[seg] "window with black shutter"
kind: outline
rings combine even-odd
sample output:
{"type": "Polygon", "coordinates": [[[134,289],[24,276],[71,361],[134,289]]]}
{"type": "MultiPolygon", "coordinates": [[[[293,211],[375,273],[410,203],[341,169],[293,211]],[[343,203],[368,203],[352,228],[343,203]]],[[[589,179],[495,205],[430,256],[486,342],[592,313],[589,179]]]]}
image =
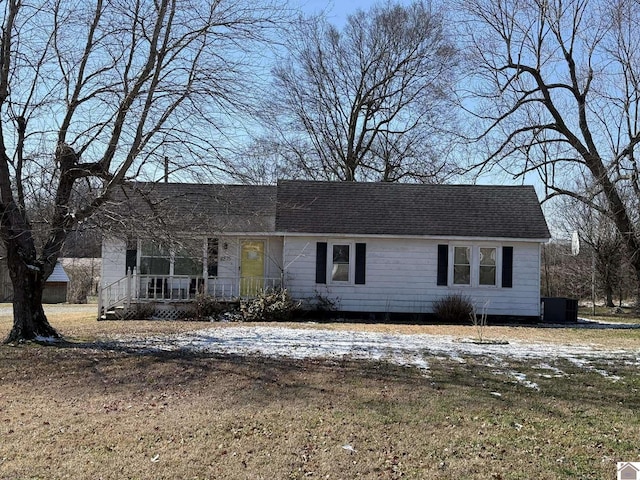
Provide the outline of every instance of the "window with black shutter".
{"type": "Polygon", "coordinates": [[[366,243],[355,243],[355,284],[365,284],[366,280],[366,243]]]}
{"type": "Polygon", "coordinates": [[[502,288],[513,288],[513,246],[502,246],[502,288]]]}
{"type": "Polygon", "coordinates": [[[316,284],[326,284],[327,262],[327,242],[317,242],[316,247],[316,284]]]}

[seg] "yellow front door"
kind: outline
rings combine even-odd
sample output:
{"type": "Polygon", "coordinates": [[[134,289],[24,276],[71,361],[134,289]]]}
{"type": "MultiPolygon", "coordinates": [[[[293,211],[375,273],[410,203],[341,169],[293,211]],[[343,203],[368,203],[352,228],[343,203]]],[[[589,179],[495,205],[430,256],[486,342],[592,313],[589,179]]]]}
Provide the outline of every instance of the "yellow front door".
{"type": "Polygon", "coordinates": [[[240,292],[241,296],[254,296],[263,288],[264,274],[264,255],[265,245],[264,241],[243,241],[241,245],[241,256],[240,271],[241,275],[240,284],[240,292]]]}

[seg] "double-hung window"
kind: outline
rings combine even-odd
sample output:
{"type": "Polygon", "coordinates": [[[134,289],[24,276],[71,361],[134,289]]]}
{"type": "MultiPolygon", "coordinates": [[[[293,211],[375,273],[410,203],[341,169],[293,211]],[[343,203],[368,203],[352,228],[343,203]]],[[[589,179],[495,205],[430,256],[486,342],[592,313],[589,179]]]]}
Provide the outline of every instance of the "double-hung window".
{"type": "Polygon", "coordinates": [[[169,275],[171,262],[170,253],[163,247],[152,241],[143,241],[141,246],[140,263],[140,274],[145,275],[169,275]]]}
{"type": "MultiPolygon", "coordinates": [[[[498,247],[472,246],[453,246],[452,251],[453,256],[452,269],[452,285],[467,286],[498,286],[498,247]]],[[[440,263],[439,268],[446,264],[445,260],[440,259],[440,263]]]]}
{"type": "Polygon", "coordinates": [[[496,267],[497,263],[497,249],[492,247],[480,247],[479,250],[479,285],[484,286],[495,286],[497,283],[496,267]]]}
{"type": "Polygon", "coordinates": [[[465,246],[454,246],[453,277],[453,285],[471,285],[471,247],[465,246]]]}
{"type": "Polygon", "coordinates": [[[367,247],[366,243],[344,243],[344,241],[335,243],[321,242],[317,242],[316,247],[316,274],[315,278],[317,284],[324,284],[331,283],[339,285],[351,284],[358,285],[364,285],[366,282],[366,263],[367,247]]]}
{"type": "Polygon", "coordinates": [[[332,244],[332,258],[331,281],[334,282],[350,282],[350,244],[332,244]]]}
{"type": "Polygon", "coordinates": [[[139,273],[143,275],[152,275],[201,276],[203,271],[202,262],[202,244],[196,241],[190,242],[182,248],[172,253],[169,249],[152,241],[146,240],[142,240],[141,244],[139,273]]]}
{"type": "MultiPolygon", "coordinates": [[[[192,249],[183,248],[175,253],[174,260],[174,275],[201,276],[203,271],[201,256],[198,258],[192,249]]],[[[200,252],[202,249],[200,246],[200,252]]]]}

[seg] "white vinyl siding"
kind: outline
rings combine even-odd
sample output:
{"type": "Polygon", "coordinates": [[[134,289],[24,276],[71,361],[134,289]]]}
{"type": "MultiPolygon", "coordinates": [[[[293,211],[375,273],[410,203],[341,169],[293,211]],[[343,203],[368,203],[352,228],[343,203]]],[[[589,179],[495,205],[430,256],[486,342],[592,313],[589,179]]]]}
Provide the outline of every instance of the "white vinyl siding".
{"type": "MultiPolygon", "coordinates": [[[[473,242],[473,249],[485,248],[496,249],[496,285],[479,285],[477,281],[469,286],[455,286],[450,279],[448,286],[436,286],[438,245],[441,241],[412,238],[345,238],[338,241],[329,237],[312,236],[266,237],[265,277],[282,278],[293,297],[312,303],[319,296],[334,302],[337,310],[366,312],[403,312],[430,313],[433,300],[461,291],[470,296],[479,308],[488,303],[487,312],[492,315],[538,316],[540,312],[539,298],[540,272],[540,244],[536,242],[505,242],[504,245],[513,246],[513,288],[499,288],[501,280],[501,253],[503,245],[498,242],[473,242]],[[315,277],[317,242],[328,242],[327,264],[332,263],[332,243],[353,245],[357,243],[366,243],[366,284],[341,283],[316,284],[315,277]]],[[[103,244],[102,285],[108,285],[123,278],[126,264],[126,241],[105,237],[103,244]]],[[[239,272],[239,259],[240,237],[220,237],[218,248],[218,277],[235,278],[239,272]]],[[[451,275],[453,261],[452,247],[449,251],[449,274],[451,275]]],[[[472,278],[479,275],[479,261],[472,268],[472,278]]]]}
{"type": "Polygon", "coordinates": [[[121,279],[125,276],[126,268],[126,258],[127,244],[125,240],[112,237],[104,237],[102,244],[102,255],[101,278],[101,284],[103,287],[111,284],[121,279]]]}
{"type": "MultiPolygon", "coordinates": [[[[403,312],[430,313],[433,301],[449,294],[460,292],[461,287],[451,284],[446,287],[436,286],[437,264],[437,245],[442,242],[418,239],[364,238],[345,238],[342,243],[366,242],[367,253],[366,262],[367,276],[366,285],[340,284],[315,284],[315,242],[327,242],[331,245],[332,238],[314,237],[287,237],[284,242],[283,263],[286,267],[285,278],[286,285],[294,298],[303,299],[311,304],[320,296],[332,301],[338,309],[346,311],[379,312],[403,312]]],[[[513,288],[508,289],[477,285],[462,287],[465,295],[469,295],[480,309],[488,301],[487,312],[492,315],[539,316],[539,244],[535,242],[510,242],[506,245],[514,246],[513,267],[513,288]]],[[[475,242],[474,247],[501,249],[495,242],[488,244],[475,242]]],[[[496,277],[499,282],[500,271],[497,265],[496,277]]],[[[328,250],[328,264],[331,257],[331,249],[328,250]]]]}

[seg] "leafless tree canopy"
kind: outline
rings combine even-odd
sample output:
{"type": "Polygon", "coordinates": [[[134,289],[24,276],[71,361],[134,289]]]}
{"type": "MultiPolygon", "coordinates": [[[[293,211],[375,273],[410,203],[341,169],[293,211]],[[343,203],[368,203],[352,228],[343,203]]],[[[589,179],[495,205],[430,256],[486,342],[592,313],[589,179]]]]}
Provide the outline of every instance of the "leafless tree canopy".
{"type": "Polygon", "coordinates": [[[357,180],[397,181],[404,179],[427,181],[446,176],[449,172],[444,161],[448,145],[442,141],[442,133],[452,122],[451,108],[447,108],[457,53],[445,32],[443,15],[423,1],[418,0],[406,5],[389,2],[376,5],[367,11],[358,11],[349,17],[341,30],[321,18],[301,19],[291,34],[286,57],[274,70],[274,91],[265,107],[265,116],[269,117],[270,140],[279,154],[278,176],[352,181],[357,180]]]}
{"type": "Polygon", "coordinates": [[[84,1],[46,0],[27,2],[7,0],[0,4],[3,17],[0,51],[0,194],[1,233],[14,286],[14,338],[48,333],[48,329],[26,324],[24,319],[44,317],[37,295],[52,270],[68,231],[91,216],[105,203],[114,187],[131,177],[153,176],[156,163],[163,164],[165,156],[170,156],[172,170],[207,166],[220,144],[219,133],[224,131],[229,114],[251,104],[248,69],[255,53],[264,49],[256,47],[280,21],[281,2],[249,2],[238,0],[104,0],[84,1]],[[40,246],[33,240],[36,227],[42,231],[40,246]],[[31,212],[39,212],[34,223],[31,212]]]}
{"type": "Polygon", "coordinates": [[[466,50],[469,54],[470,78],[468,95],[461,95],[463,104],[474,113],[481,129],[476,138],[488,146],[488,155],[475,165],[479,169],[499,168],[517,178],[529,174],[537,175],[547,188],[547,198],[562,195],[573,197],[610,217],[630,253],[636,274],[640,277],[640,234],[638,227],[640,192],[640,175],[635,150],[640,138],[639,122],[640,90],[640,10],[634,0],[598,0],[473,0],[464,3],[466,50]],[[594,188],[588,190],[576,189],[576,177],[594,188]],[[594,201],[601,195],[605,202],[594,201]]]}

